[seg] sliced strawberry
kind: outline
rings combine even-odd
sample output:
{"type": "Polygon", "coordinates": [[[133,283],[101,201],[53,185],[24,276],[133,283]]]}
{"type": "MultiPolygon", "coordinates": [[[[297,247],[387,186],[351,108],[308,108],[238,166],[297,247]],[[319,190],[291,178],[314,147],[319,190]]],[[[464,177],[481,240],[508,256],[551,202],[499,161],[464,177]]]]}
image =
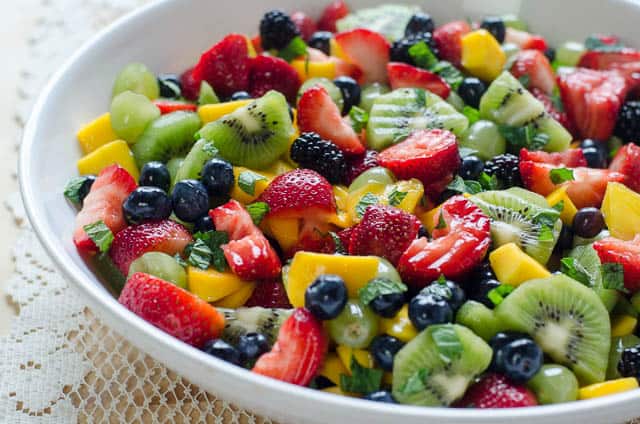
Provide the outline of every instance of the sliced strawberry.
{"type": "Polygon", "coordinates": [[[442,275],[448,278],[455,279],[463,277],[476,267],[483,259],[487,252],[491,241],[490,234],[490,220],[477,205],[461,196],[453,196],[441,206],[441,213],[434,217],[436,224],[441,224],[440,219],[444,220],[445,226],[437,225],[432,235],[432,242],[425,237],[414,240],[400,258],[397,267],[404,280],[417,287],[424,287],[442,275]]]}
{"type": "Polygon", "coordinates": [[[587,167],[587,162],[584,156],[582,149],[569,149],[563,152],[558,152],[550,153],[542,151],[530,151],[523,147],[520,152],[520,161],[531,161],[539,163],[544,163],[554,165],[559,167],[563,166],[571,168],[580,167],[587,167]]]}
{"type": "Polygon", "coordinates": [[[338,107],[333,101],[324,87],[317,85],[305,91],[298,102],[297,117],[299,127],[301,132],[315,132],[321,136],[324,140],[330,141],[337,145],[344,153],[352,155],[358,155],[365,152],[364,146],[351,126],[342,118],[341,113],[338,107]]]}
{"type": "Polygon", "coordinates": [[[516,54],[516,59],[511,67],[510,72],[517,78],[527,76],[529,80],[529,89],[537,88],[550,95],[553,91],[555,86],[555,75],[547,57],[539,50],[522,50],[516,54]]]}
{"type": "Polygon", "coordinates": [[[320,18],[317,24],[317,29],[323,31],[337,32],[336,22],[344,17],[349,14],[349,8],[343,0],[334,0],[324,9],[320,18]]]}
{"type": "Polygon", "coordinates": [[[197,105],[190,103],[175,101],[157,100],[153,103],[160,109],[161,114],[166,114],[171,113],[177,111],[197,111],[197,105]]]}
{"type": "Polygon", "coordinates": [[[420,88],[432,92],[446,100],[449,95],[451,88],[443,78],[436,74],[404,63],[396,62],[390,62],[387,66],[389,80],[392,90],[399,88],[420,88]]]}
{"type": "Polygon", "coordinates": [[[311,37],[317,30],[317,26],[315,21],[308,15],[300,11],[296,11],[291,14],[290,17],[298,29],[302,38],[307,42],[311,37]]]}
{"type": "Polygon", "coordinates": [[[470,387],[464,397],[454,405],[457,407],[466,408],[510,408],[534,406],[538,405],[537,399],[533,393],[524,386],[512,384],[505,376],[497,374],[490,374],[485,376],[478,382],[470,387]]]}
{"type": "Polygon", "coordinates": [[[128,275],[130,264],[145,253],[153,251],[163,252],[172,256],[178,253],[182,253],[184,249],[193,239],[188,230],[182,225],[170,220],[151,222],[125,228],[116,234],[112,243],[109,254],[114,263],[125,276],[128,275]]]}
{"type": "Polygon", "coordinates": [[[363,71],[357,66],[339,58],[331,56],[329,60],[335,63],[335,77],[344,76],[348,76],[352,78],[357,81],[363,77],[363,71]]]}
{"type": "Polygon", "coordinates": [[[505,42],[515,44],[523,50],[531,49],[536,50],[543,52],[548,49],[548,45],[546,41],[543,37],[529,33],[525,31],[517,30],[513,28],[507,28],[506,33],[505,42]]]}
{"type": "Polygon", "coordinates": [[[316,374],[324,359],[328,346],[328,342],[321,323],[307,310],[303,308],[297,308],[283,324],[279,331],[278,337],[270,352],[263,354],[257,361],[252,370],[253,372],[290,383],[302,386],[307,386],[316,374]]]}
{"type": "Polygon", "coordinates": [[[227,203],[209,211],[209,215],[214,223],[215,228],[219,231],[226,231],[230,240],[238,240],[244,237],[260,233],[260,231],[251,218],[249,214],[239,202],[232,199],[227,203]]]}
{"type": "Polygon", "coordinates": [[[379,205],[374,205],[367,208],[361,221],[352,232],[348,249],[350,255],[373,255],[385,258],[395,265],[402,254],[416,238],[421,225],[418,219],[413,215],[394,207],[379,205]]]}
{"type": "Polygon", "coordinates": [[[201,56],[200,60],[194,69],[192,77],[199,84],[203,80],[207,81],[213,88],[217,94],[223,97],[228,97],[238,91],[247,91],[249,84],[250,61],[248,55],[248,48],[246,36],[239,34],[229,34],[201,56]]]}
{"type": "Polygon", "coordinates": [[[258,283],[251,296],[243,306],[250,307],[277,308],[290,309],[292,306],[289,301],[287,294],[282,282],[275,280],[271,280],[258,283]]]}
{"type": "Polygon", "coordinates": [[[282,93],[290,102],[294,102],[301,83],[299,76],[295,69],[283,59],[270,56],[259,55],[251,60],[250,68],[249,91],[252,97],[257,98],[262,96],[270,90],[276,90],[282,93]]]}
{"type": "Polygon", "coordinates": [[[127,281],[119,297],[119,302],[128,309],[155,326],[186,343],[201,348],[207,341],[218,337],[224,328],[225,322],[224,316],[211,305],[183,289],[171,283],[144,273],[135,273],[127,281]]]}
{"type": "Polygon", "coordinates": [[[94,253],[98,250],[95,244],[84,231],[83,227],[102,220],[108,228],[115,234],[127,226],[122,210],[122,204],[129,194],[137,187],[137,183],[125,169],[115,164],[102,170],[93,184],[89,193],[83,201],[83,207],[77,215],[75,221],[75,229],[73,237],[74,243],[81,253],[94,253]]]}
{"type": "Polygon", "coordinates": [[[633,143],[628,143],[619,149],[609,167],[610,170],[623,174],[625,178],[624,183],[625,185],[635,191],[640,193],[640,146],[633,143]]]}
{"type": "Polygon", "coordinates": [[[332,254],[336,252],[336,246],[334,241],[330,234],[329,235],[330,228],[328,224],[320,221],[318,221],[311,217],[309,217],[303,220],[302,226],[297,244],[287,253],[287,257],[293,257],[297,251],[302,251],[318,253],[332,254]]]}
{"type": "Polygon", "coordinates": [[[425,186],[425,192],[430,196],[437,197],[452,179],[460,166],[460,159],[456,137],[453,133],[446,130],[435,129],[417,131],[413,133],[404,141],[385,150],[378,155],[378,161],[380,165],[389,169],[400,179],[407,179],[416,178],[422,181],[425,186]]]}
{"type": "Polygon", "coordinates": [[[533,95],[544,105],[545,110],[548,114],[562,125],[572,134],[576,133],[575,127],[569,118],[565,110],[564,109],[563,105],[555,106],[556,105],[550,96],[540,89],[534,88],[530,90],[533,95]],[[562,108],[558,108],[562,106],[562,108]]]}
{"type": "Polygon", "coordinates": [[[435,42],[441,59],[448,61],[459,67],[461,63],[462,51],[462,37],[471,31],[470,25],[464,20],[450,22],[437,28],[432,35],[435,42]]]}
{"type": "Polygon", "coordinates": [[[251,43],[253,47],[257,54],[262,54],[263,52],[262,43],[260,35],[257,35],[252,38],[251,39],[251,43]]]}
{"type": "Polygon", "coordinates": [[[280,275],[281,269],[281,265],[279,257],[264,235],[260,234],[253,234],[240,239],[231,241],[222,247],[226,260],[234,274],[245,280],[249,281],[275,278],[280,275]]]}
{"type": "Polygon", "coordinates": [[[352,181],[365,171],[374,167],[379,166],[377,159],[378,152],[374,150],[367,150],[364,155],[357,156],[352,158],[348,158],[347,163],[347,172],[345,178],[345,184],[350,185],[352,181]]]}
{"type": "Polygon", "coordinates": [[[640,235],[638,235],[632,240],[628,241],[624,241],[610,237],[596,241],[593,245],[602,263],[617,263],[622,265],[624,270],[624,284],[626,289],[633,293],[640,290],[640,235]]]}
{"type": "Polygon", "coordinates": [[[599,70],[605,70],[612,69],[618,65],[622,65],[635,62],[640,62],[640,51],[629,48],[624,48],[618,51],[588,51],[582,56],[578,64],[579,67],[589,68],[599,70]]]}
{"type": "Polygon", "coordinates": [[[341,242],[344,249],[348,252],[348,251],[350,247],[351,237],[353,234],[356,227],[355,225],[354,227],[352,227],[346,228],[342,230],[337,234],[340,239],[341,242]]]}
{"type": "Polygon", "coordinates": [[[180,78],[181,82],[182,95],[188,100],[194,101],[198,99],[200,88],[201,80],[196,80],[193,75],[194,68],[190,68],[182,74],[180,78]]]}
{"type": "Polygon", "coordinates": [[[590,138],[598,140],[606,140],[612,135],[618,113],[629,89],[628,79],[618,71],[597,71],[583,68],[579,68],[572,72],[560,75],[558,79],[562,101],[569,117],[577,129],[579,134],[583,138],[590,138]]]}
{"type": "Polygon", "coordinates": [[[361,84],[368,84],[376,82],[383,83],[387,82],[387,65],[389,61],[389,55],[390,45],[387,39],[382,35],[376,32],[362,28],[358,28],[352,30],[340,33],[336,35],[335,40],[350,62],[356,65],[361,69],[363,73],[362,77],[357,81],[361,84]]]}

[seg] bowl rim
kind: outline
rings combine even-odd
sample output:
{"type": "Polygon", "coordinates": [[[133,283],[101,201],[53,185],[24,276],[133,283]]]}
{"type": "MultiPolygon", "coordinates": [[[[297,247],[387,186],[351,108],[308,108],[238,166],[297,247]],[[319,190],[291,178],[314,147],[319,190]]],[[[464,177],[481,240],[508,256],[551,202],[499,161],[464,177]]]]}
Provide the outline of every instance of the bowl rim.
{"type": "MultiPolygon", "coordinates": [[[[41,116],[46,112],[47,99],[53,93],[65,74],[74,67],[81,57],[107,39],[118,29],[143,19],[148,13],[172,6],[181,0],[157,0],[131,11],[105,27],[75,51],[51,77],[32,108],[22,136],[18,160],[18,178],[21,196],[27,216],[35,233],[58,270],[82,292],[89,302],[100,310],[99,315],[118,318],[129,327],[153,341],[162,349],[170,349],[184,358],[199,363],[209,362],[212,366],[232,377],[260,386],[264,389],[276,391],[291,397],[292,402],[297,398],[307,401],[320,402],[327,407],[345,407],[352,411],[373,412],[397,418],[404,416],[451,420],[463,420],[488,422],[498,419],[533,419],[589,412],[623,405],[635,400],[640,400],[640,389],[594,399],[570,402],[559,404],[520,408],[487,410],[399,405],[389,405],[327,393],[317,390],[296,386],[254,373],[211,356],[173,337],[129,311],[112,296],[104,297],[105,291],[84,276],[81,268],[69,260],[68,255],[64,249],[59,249],[60,241],[48,225],[42,211],[38,210],[33,182],[30,176],[32,167],[31,159],[41,116]]],[[[155,356],[141,348],[134,338],[117,332],[147,355],[155,356]]],[[[640,7],[636,0],[617,0],[623,3],[628,3],[640,7]]]]}

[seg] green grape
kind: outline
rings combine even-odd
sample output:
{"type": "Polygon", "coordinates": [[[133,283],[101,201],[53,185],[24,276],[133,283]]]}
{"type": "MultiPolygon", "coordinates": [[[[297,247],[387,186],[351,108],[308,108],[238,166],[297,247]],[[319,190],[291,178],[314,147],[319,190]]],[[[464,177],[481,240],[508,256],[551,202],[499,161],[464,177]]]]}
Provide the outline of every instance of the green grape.
{"type": "Polygon", "coordinates": [[[541,368],[526,385],[534,392],[539,403],[543,405],[548,404],[561,403],[573,401],[577,400],[579,386],[576,376],[567,368],[563,366],[554,364],[544,364],[541,368]]]}
{"type": "Polygon", "coordinates": [[[183,267],[171,256],[167,254],[159,252],[148,252],[132,262],[129,269],[129,277],[137,272],[141,272],[149,274],[161,279],[172,283],[179,287],[187,289],[187,275],[183,267]]]}
{"type": "Polygon", "coordinates": [[[463,99],[458,95],[458,93],[452,90],[446,100],[449,104],[453,106],[458,112],[462,112],[464,108],[465,104],[463,99]]]}
{"type": "Polygon", "coordinates": [[[357,177],[351,184],[348,189],[349,192],[353,192],[361,188],[370,183],[376,183],[384,185],[394,184],[397,181],[391,171],[385,168],[381,167],[374,167],[364,172],[357,177]]]}
{"type": "Polygon", "coordinates": [[[342,111],[344,105],[344,101],[341,90],[330,80],[326,78],[311,78],[303,83],[298,92],[298,100],[305,91],[314,86],[319,85],[325,88],[332,99],[337,106],[342,111]]]}
{"type": "Polygon", "coordinates": [[[582,56],[586,51],[584,44],[576,42],[569,41],[564,43],[557,49],[556,54],[556,61],[558,65],[562,66],[573,67],[577,65],[580,60],[582,56]]]}
{"type": "Polygon", "coordinates": [[[486,161],[506,152],[506,141],[500,132],[498,127],[494,122],[483,120],[476,122],[466,130],[459,142],[460,146],[477,151],[477,156],[481,159],[486,161]]]}
{"type": "Polygon", "coordinates": [[[386,85],[377,83],[373,83],[362,88],[361,96],[361,100],[359,106],[362,109],[368,112],[371,110],[373,103],[377,97],[386,93],[390,92],[390,87],[386,85]]]}
{"type": "Polygon", "coordinates": [[[131,63],[124,68],[117,76],[113,87],[112,97],[115,97],[121,93],[129,91],[146,96],[149,100],[154,100],[158,98],[160,93],[159,87],[156,76],[143,64],[139,63],[131,63]]]}
{"type": "Polygon", "coordinates": [[[376,274],[376,278],[385,278],[391,280],[391,281],[402,282],[402,280],[398,272],[392,264],[387,260],[383,258],[380,258],[377,275],[376,274]]]}
{"type": "Polygon", "coordinates": [[[328,321],[328,327],[330,336],[337,344],[344,345],[354,348],[359,349],[368,347],[373,338],[378,334],[378,319],[375,313],[368,307],[363,305],[356,300],[349,300],[342,312],[335,319],[328,321]]]}
{"type": "Polygon", "coordinates": [[[148,125],[151,122],[160,116],[160,111],[154,103],[143,95],[128,91],[119,94],[113,99],[110,110],[111,114],[111,121],[114,132],[121,138],[131,144],[135,143],[148,125]]]}

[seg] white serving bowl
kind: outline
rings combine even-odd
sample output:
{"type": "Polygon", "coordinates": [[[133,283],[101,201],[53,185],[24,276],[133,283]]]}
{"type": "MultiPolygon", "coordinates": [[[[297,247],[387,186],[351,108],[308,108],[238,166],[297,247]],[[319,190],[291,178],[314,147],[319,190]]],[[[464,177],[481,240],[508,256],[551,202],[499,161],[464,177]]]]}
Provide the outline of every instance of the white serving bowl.
{"type": "MultiPolygon", "coordinates": [[[[287,384],[254,374],[214,358],[177,340],[129,312],[110,294],[78,255],[72,242],[72,232],[76,211],[63,199],[62,190],[68,179],[76,174],[75,163],[81,153],[74,136],[80,126],[108,110],[112,83],[117,72],[126,64],[133,61],[143,62],[156,72],[180,72],[194,64],[201,53],[228,32],[256,33],[260,17],[266,10],[277,7],[287,10],[303,10],[316,15],[328,0],[291,0],[267,1],[165,0],[154,3],[127,16],[108,28],[77,52],[55,76],[44,91],[36,105],[25,131],[20,157],[19,177],[24,201],[32,225],[51,257],[65,276],[83,293],[92,309],[108,324],[141,349],[198,385],[241,406],[284,422],[295,423],[463,423],[555,423],[566,422],[613,423],[640,415],[640,390],[598,399],[543,407],[489,411],[414,407],[382,404],[328,394],[287,384]]],[[[582,40],[592,32],[613,32],[630,44],[640,40],[640,3],[626,0],[503,0],[406,1],[420,4],[440,23],[453,19],[476,18],[493,13],[516,13],[529,23],[533,31],[543,34],[553,44],[571,39],[582,40]]],[[[352,8],[369,6],[383,1],[349,0],[352,8]]]]}

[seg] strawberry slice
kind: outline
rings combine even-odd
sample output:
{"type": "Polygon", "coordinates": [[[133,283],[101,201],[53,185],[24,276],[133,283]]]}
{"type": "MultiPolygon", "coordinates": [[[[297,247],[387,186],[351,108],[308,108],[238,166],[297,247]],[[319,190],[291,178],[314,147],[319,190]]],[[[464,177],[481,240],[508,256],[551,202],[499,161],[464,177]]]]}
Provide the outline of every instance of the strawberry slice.
{"type": "Polygon", "coordinates": [[[550,95],[553,91],[555,86],[555,75],[547,57],[539,50],[522,50],[516,54],[516,58],[510,70],[514,77],[519,78],[526,76],[529,78],[529,83],[528,88],[531,89],[537,88],[550,95]]]}
{"type": "Polygon", "coordinates": [[[324,31],[337,32],[336,22],[344,17],[350,13],[349,8],[343,0],[334,0],[328,5],[324,9],[320,18],[317,23],[317,30],[324,31]]]}
{"type": "Polygon", "coordinates": [[[230,240],[238,240],[244,237],[260,233],[260,231],[253,221],[248,213],[240,203],[232,199],[227,203],[209,211],[209,215],[213,221],[215,228],[219,231],[226,231],[230,240]]]}
{"type": "Polygon", "coordinates": [[[538,405],[537,399],[533,393],[524,386],[512,384],[505,376],[498,374],[488,374],[475,384],[470,387],[464,397],[454,405],[457,407],[466,408],[510,408],[534,406],[538,405]]]}
{"type": "Polygon", "coordinates": [[[443,78],[436,74],[407,64],[396,62],[390,62],[387,66],[389,80],[392,90],[399,88],[421,88],[434,93],[444,99],[448,98],[451,88],[443,78]]]}
{"type": "Polygon", "coordinates": [[[193,75],[194,68],[190,68],[181,75],[180,78],[182,90],[182,95],[188,100],[194,101],[198,99],[200,88],[201,80],[196,80],[193,75]]]}
{"type": "Polygon", "coordinates": [[[331,141],[336,145],[345,153],[351,155],[358,155],[365,152],[365,148],[358,136],[351,126],[342,118],[341,113],[338,107],[333,101],[324,87],[317,85],[305,91],[298,102],[297,117],[299,127],[301,132],[316,132],[325,140],[331,141]]]}
{"type": "Polygon", "coordinates": [[[296,11],[291,14],[290,17],[298,29],[300,34],[304,41],[308,41],[311,37],[317,30],[317,26],[315,21],[308,15],[300,11],[296,11]]]}
{"type": "Polygon", "coordinates": [[[625,178],[624,183],[625,185],[635,191],[640,193],[640,146],[632,143],[628,143],[619,149],[609,167],[610,170],[623,174],[625,178]]]}
{"type": "Polygon", "coordinates": [[[294,102],[301,83],[299,76],[295,69],[288,63],[284,60],[276,57],[260,55],[251,60],[249,78],[249,92],[254,99],[262,96],[271,90],[276,90],[282,93],[290,102],[294,102]]]}
{"type": "Polygon", "coordinates": [[[409,246],[416,238],[421,225],[418,219],[413,215],[394,207],[379,205],[374,205],[367,208],[360,223],[353,229],[348,249],[350,255],[372,255],[387,258],[392,264],[396,265],[400,257],[409,246]]]}
{"type": "Polygon", "coordinates": [[[385,150],[378,155],[378,161],[380,165],[389,169],[400,179],[407,179],[416,178],[422,181],[425,186],[425,191],[429,196],[437,197],[452,180],[460,165],[460,159],[456,137],[453,133],[446,130],[435,129],[417,131],[413,133],[404,141],[385,150]]]}
{"type": "Polygon", "coordinates": [[[309,216],[303,220],[298,242],[296,244],[290,251],[286,253],[288,257],[293,257],[297,251],[302,251],[319,253],[332,254],[336,252],[336,246],[334,241],[329,232],[331,229],[327,223],[309,216]]]}
{"type": "Polygon", "coordinates": [[[433,32],[433,38],[435,42],[441,59],[448,61],[454,64],[455,66],[460,67],[462,54],[462,37],[471,31],[470,25],[465,21],[453,21],[439,27],[433,32]]]}
{"type": "Polygon", "coordinates": [[[598,140],[607,140],[613,132],[618,113],[630,88],[628,80],[620,71],[601,71],[579,68],[572,72],[560,75],[558,79],[562,101],[569,117],[581,138],[590,138],[598,140]]]}
{"type": "Polygon", "coordinates": [[[544,105],[545,110],[548,114],[562,125],[572,134],[575,134],[576,132],[575,128],[564,109],[563,105],[556,106],[551,96],[547,94],[539,88],[534,88],[530,90],[533,95],[544,105]]]}
{"type": "Polygon", "coordinates": [[[548,45],[545,39],[539,35],[535,35],[525,31],[517,30],[513,28],[507,28],[506,31],[505,42],[515,44],[523,50],[533,49],[534,50],[538,50],[542,52],[546,51],[548,49],[548,45]]]}
{"type": "Polygon", "coordinates": [[[635,62],[640,62],[640,51],[629,48],[624,48],[618,51],[588,51],[582,56],[578,64],[579,67],[595,69],[596,70],[607,70],[615,68],[617,66],[635,62]]]}
{"type": "Polygon", "coordinates": [[[573,168],[578,167],[587,167],[587,162],[581,149],[569,149],[563,152],[558,152],[550,153],[542,151],[530,151],[523,147],[520,152],[520,161],[531,161],[539,163],[544,163],[554,165],[559,167],[562,166],[573,168]]]}
{"type": "Polygon", "coordinates": [[[240,277],[241,279],[249,281],[275,278],[279,276],[281,271],[281,263],[279,257],[266,238],[261,234],[253,234],[238,240],[234,240],[225,245],[221,246],[225,257],[233,273],[240,277]]]}
{"type": "Polygon", "coordinates": [[[282,282],[275,280],[260,282],[254,290],[251,296],[247,301],[244,306],[249,307],[278,308],[288,309],[292,308],[285,289],[282,282]]]}
{"type": "Polygon", "coordinates": [[[74,243],[80,253],[91,254],[97,251],[96,245],[87,235],[83,227],[101,220],[114,234],[127,226],[122,210],[122,204],[129,194],[137,187],[137,183],[125,169],[115,164],[102,170],[93,184],[89,193],[83,201],[83,207],[77,215],[75,221],[75,229],[73,237],[74,243]]]}
{"type": "Polygon", "coordinates": [[[359,156],[350,158],[347,159],[347,172],[345,178],[345,184],[350,185],[352,181],[365,171],[374,167],[379,166],[377,159],[378,152],[374,150],[367,150],[364,155],[359,156]]]}
{"type": "Polygon", "coordinates": [[[350,247],[351,238],[353,234],[356,227],[357,226],[353,226],[353,227],[346,228],[337,233],[337,234],[340,239],[342,245],[347,252],[349,252],[348,251],[350,247]]]}
{"type": "Polygon", "coordinates": [[[127,281],[119,297],[119,302],[131,311],[155,326],[186,343],[196,347],[201,348],[207,341],[218,337],[224,328],[225,322],[224,316],[211,305],[183,289],[171,283],[144,273],[135,273],[127,281]]]}
{"type": "Polygon", "coordinates": [[[463,277],[475,268],[484,258],[491,242],[490,233],[490,219],[472,202],[461,196],[454,196],[445,202],[441,207],[441,213],[435,216],[436,228],[432,234],[433,240],[429,241],[425,236],[413,241],[409,247],[399,259],[397,268],[404,280],[417,287],[423,287],[429,284],[441,275],[454,280],[463,277]],[[442,226],[441,217],[446,225],[442,226]]]}
{"type": "Polygon", "coordinates": [[[252,370],[256,373],[296,385],[307,386],[316,374],[324,359],[328,346],[328,340],[324,333],[322,325],[309,311],[303,308],[297,308],[281,327],[277,339],[270,352],[263,354],[257,361],[252,370]]]}
{"type": "Polygon", "coordinates": [[[229,34],[201,56],[200,60],[193,70],[192,77],[199,87],[200,82],[204,80],[209,83],[217,94],[223,97],[228,97],[238,91],[247,91],[249,84],[250,61],[248,55],[248,46],[246,37],[240,34],[229,34]]]}
{"type": "Polygon", "coordinates": [[[197,110],[197,105],[190,103],[175,101],[160,100],[156,100],[154,103],[158,108],[162,114],[168,114],[177,111],[188,111],[193,112],[197,110]]]}
{"type": "Polygon", "coordinates": [[[597,253],[602,263],[618,263],[622,265],[624,270],[624,284],[626,289],[633,293],[640,290],[640,234],[632,240],[628,241],[624,241],[610,237],[595,242],[593,246],[597,253]]]}
{"type": "Polygon", "coordinates": [[[170,220],[150,222],[128,227],[117,233],[114,238],[109,254],[114,263],[125,276],[128,276],[130,264],[145,253],[153,251],[163,252],[172,256],[178,253],[182,253],[187,244],[194,240],[188,230],[182,225],[170,220]]]}
{"type": "Polygon", "coordinates": [[[370,84],[376,82],[383,83],[387,83],[387,70],[386,66],[389,61],[389,55],[390,45],[387,39],[382,35],[376,32],[362,28],[357,28],[352,30],[336,34],[335,41],[347,57],[349,62],[353,63],[361,69],[363,73],[361,77],[358,81],[361,84],[370,84]]]}

